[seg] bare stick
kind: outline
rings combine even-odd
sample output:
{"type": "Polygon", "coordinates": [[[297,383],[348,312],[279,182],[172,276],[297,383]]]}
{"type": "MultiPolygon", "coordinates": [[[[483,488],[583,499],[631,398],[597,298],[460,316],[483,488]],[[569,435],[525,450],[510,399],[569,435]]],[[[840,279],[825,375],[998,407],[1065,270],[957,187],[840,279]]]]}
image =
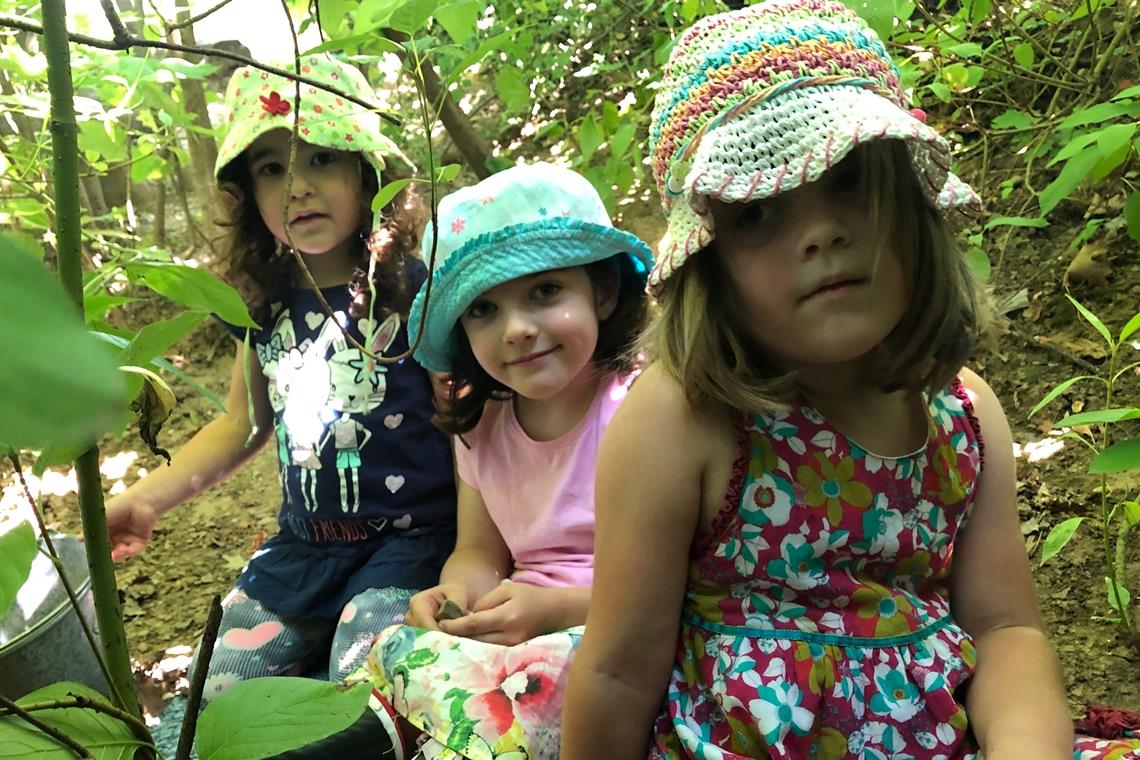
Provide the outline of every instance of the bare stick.
{"type": "Polygon", "coordinates": [[[28,711],[2,695],[0,695],[0,704],[6,711],[18,716],[72,751],[77,757],[89,760],[92,756],[87,749],[54,727],[36,718],[28,711]]]}
{"type": "Polygon", "coordinates": [[[189,760],[204,688],[222,616],[222,610],[219,596],[214,594],[199,649],[197,662],[180,731],[179,741],[174,760],[189,760]]]}

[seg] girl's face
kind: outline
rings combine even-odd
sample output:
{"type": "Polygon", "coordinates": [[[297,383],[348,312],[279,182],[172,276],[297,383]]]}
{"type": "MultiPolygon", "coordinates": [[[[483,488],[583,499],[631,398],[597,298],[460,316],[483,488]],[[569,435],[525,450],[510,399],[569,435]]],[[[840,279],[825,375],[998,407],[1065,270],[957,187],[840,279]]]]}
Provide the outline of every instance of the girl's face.
{"type": "Polygon", "coordinates": [[[460,319],[476,359],[489,375],[527,399],[539,400],[550,399],[593,375],[592,358],[597,344],[599,322],[609,317],[617,304],[617,287],[595,287],[583,266],[519,277],[488,290],[472,303],[460,319]]]}
{"type": "Polygon", "coordinates": [[[717,238],[715,245],[734,296],[742,324],[752,338],[787,371],[847,362],[860,358],[880,344],[900,321],[908,302],[908,286],[899,256],[884,243],[886,236],[874,223],[870,198],[874,195],[856,155],[851,155],[816,181],[771,199],[748,204],[710,202],[717,238]]]}
{"type": "Polygon", "coordinates": [[[348,255],[347,261],[353,261],[359,249],[359,234],[367,209],[363,188],[359,158],[357,154],[298,141],[293,177],[289,195],[285,197],[290,135],[288,130],[281,128],[263,134],[251,144],[246,153],[256,201],[263,221],[276,239],[288,245],[290,237],[294,247],[305,255],[348,255]]]}

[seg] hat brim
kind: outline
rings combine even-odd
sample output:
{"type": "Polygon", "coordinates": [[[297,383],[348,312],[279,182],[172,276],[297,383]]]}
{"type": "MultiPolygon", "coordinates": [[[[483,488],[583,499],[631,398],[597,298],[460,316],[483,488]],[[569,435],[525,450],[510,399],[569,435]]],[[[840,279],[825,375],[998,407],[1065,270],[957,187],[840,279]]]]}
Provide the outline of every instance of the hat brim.
{"type": "Polygon", "coordinates": [[[703,138],[684,177],[673,180],[681,192],[669,195],[669,225],[660,245],[658,261],[648,280],[650,292],[659,293],[664,282],[694,254],[716,238],[707,199],[743,203],[772,197],[815,181],[859,145],[877,139],[901,139],[908,145],[912,165],[931,207],[970,213],[981,205],[977,193],[950,171],[950,147],[936,131],[882,95],[857,86],[816,86],[788,92],[714,128],[703,138]]]}
{"type": "Polygon", "coordinates": [[[577,219],[556,218],[548,221],[510,226],[470,240],[454,251],[431,278],[431,296],[421,338],[419,333],[427,289],[426,281],[413,301],[408,320],[409,339],[413,344],[420,337],[413,356],[426,369],[439,372],[451,372],[457,347],[456,332],[461,315],[479,296],[495,286],[523,276],[550,270],[552,261],[558,262],[558,268],[581,266],[622,254],[630,257],[641,286],[654,260],[649,247],[636,236],[618,229],[577,219]]]}

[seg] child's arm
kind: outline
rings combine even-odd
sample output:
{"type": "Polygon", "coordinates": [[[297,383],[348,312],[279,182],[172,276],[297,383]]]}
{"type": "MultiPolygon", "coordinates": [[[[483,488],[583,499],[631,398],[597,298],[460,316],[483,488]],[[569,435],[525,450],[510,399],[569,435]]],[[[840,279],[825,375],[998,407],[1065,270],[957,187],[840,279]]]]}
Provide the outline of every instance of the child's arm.
{"type": "Polygon", "coordinates": [[[664,696],[676,646],[691,543],[698,523],[706,463],[703,443],[713,436],[691,415],[680,388],[655,367],[650,367],[632,388],[606,432],[599,453],[596,493],[597,515],[593,596],[581,647],[572,666],[563,717],[562,760],[645,758],[652,723],[664,696]]]}
{"type": "Polygon", "coordinates": [[[244,350],[239,346],[231,375],[226,411],[197,432],[186,445],[175,454],[169,466],[161,466],[120,494],[107,501],[106,511],[113,558],[117,561],[141,552],[149,539],[157,518],[184,501],[193,497],[225,478],[256,453],[272,433],[273,415],[269,404],[265,378],[256,362],[252,361],[251,386],[248,392],[242,358],[244,350]],[[252,429],[248,411],[251,394],[258,426],[258,435],[246,446],[252,429]]]}
{"type": "Polygon", "coordinates": [[[970,518],[955,547],[951,577],[951,602],[956,619],[974,639],[977,650],[977,669],[966,696],[969,721],[987,760],[1030,757],[1042,760],[1071,758],[1073,736],[1056,655],[1043,630],[1016,507],[1015,474],[1010,429],[997,398],[987,384],[971,371],[962,370],[962,379],[971,396],[985,444],[984,464],[970,518]]]}
{"type": "Polygon", "coordinates": [[[457,477],[457,529],[456,546],[441,571],[439,585],[416,594],[410,601],[407,622],[412,625],[435,630],[439,629],[436,617],[443,602],[450,599],[466,611],[476,601],[493,589],[510,574],[512,562],[510,553],[498,529],[492,522],[480,492],[457,477]]]}

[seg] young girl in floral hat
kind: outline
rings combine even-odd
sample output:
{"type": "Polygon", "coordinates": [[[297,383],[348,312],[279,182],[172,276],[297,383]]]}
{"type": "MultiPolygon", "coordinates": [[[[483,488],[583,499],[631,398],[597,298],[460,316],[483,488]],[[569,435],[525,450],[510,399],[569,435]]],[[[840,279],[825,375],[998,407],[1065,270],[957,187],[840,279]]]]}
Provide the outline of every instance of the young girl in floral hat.
{"type": "Polygon", "coordinates": [[[431,425],[433,385],[427,371],[412,359],[383,364],[368,354],[393,357],[408,351],[406,312],[427,268],[415,255],[423,214],[414,195],[405,189],[374,217],[369,204],[401,153],[379,130],[379,116],[342,96],[346,93],[370,103],[375,98],[363,75],[349,64],[324,56],[303,57],[299,74],[334,87],[340,94],[300,84],[300,108],[295,110],[296,83],[248,66],[234,73],[227,92],[228,122],[216,166],[217,181],[230,204],[230,272],[261,328],[250,333],[231,327],[238,342],[225,413],[197,433],[172,461],[108,502],[107,517],[116,559],[141,552],[159,516],[233,473],[268,441],[274,441],[281,477],[279,532],[254,553],[227,597],[204,696],[209,701],[236,682],[258,676],[309,673],[319,664],[336,680],[361,666],[376,631],[403,618],[411,594],[434,583],[454,540],[455,492],[448,439],[431,425]],[[299,138],[290,177],[290,139],[295,123],[299,138]],[[313,291],[296,258],[300,256],[320,292],[313,291]]]}
{"type": "Polygon", "coordinates": [[[367,662],[374,684],[396,710],[430,737],[423,756],[557,758],[559,718],[566,665],[577,644],[589,602],[593,566],[594,474],[598,442],[633,378],[629,348],[641,328],[646,306],[644,284],[652,259],[648,247],[633,235],[614,229],[597,193],[586,179],[571,171],[542,163],[512,168],[440,201],[438,234],[429,224],[423,244],[425,255],[438,240],[429,298],[426,282],[413,304],[409,323],[420,338],[415,357],[427,368],[452,375],[451,396],[434,420],[440,428],[457,436],[458,530],[456,545],[435,586],[412,597],[406,625],[380,635],[367,662]]]}
{"type": "Polygon", "coordinates": [[[563,725],[563,760],[655,758],[977,758],[1118,758],[1140,744],[1074,738],[1053,650],[1043,631],[1018,521],[1010,430],[994,391],[962,364],[986,333],[987,309],[955,241],[951,220],[977,203],[975,194],[949,171],[950,147],[908,104],[894,68],[877,36],[841,3],[828,0],[772,0],[701,20],[681,36],[664,71],[650,130],[654,176],[668,217],[668,232],[648,284],[661,306],[645,342],[653,359],[613,421],[599,453],[595,584],[584,637],[570,676],[563,725]]]}

